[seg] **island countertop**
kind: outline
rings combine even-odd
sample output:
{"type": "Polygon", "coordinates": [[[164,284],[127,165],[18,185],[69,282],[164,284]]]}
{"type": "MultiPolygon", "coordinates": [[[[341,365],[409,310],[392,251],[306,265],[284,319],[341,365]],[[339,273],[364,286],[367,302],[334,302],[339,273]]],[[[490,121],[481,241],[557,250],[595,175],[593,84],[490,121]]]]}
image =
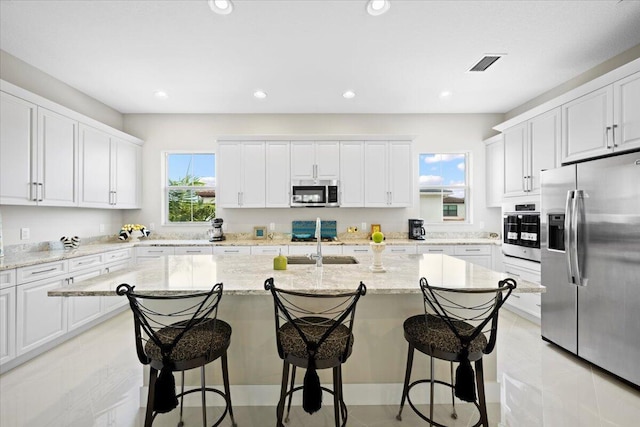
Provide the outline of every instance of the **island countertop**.
{"type": "MultiPolygon", "coordinates": [[[[432,286],[463,289],[494,289],[498,282],[510,276],[449,256],[440,254],[400,255],[383,254],[384,273],[372,273],[369,268],[372,263],[372,255],[354,256],[360,263],[345,265],[325,265],[321,268],[312,265],[289,265],[285,271],[273,271],[273,257],[269,255],[171,255],[141,263],[128,270],[115,272],[49,291],[48,296],[113,296],[118,285],[125,283],[135,286],[137,292],[154,295],[167,295],[209,290],[216,283],[223,282],[225,295],[265,295],[264,282],[268,277],[273,277],[277,286],[286,289],[308,292],[337,292],[355,289],[362,280],[370,294],[405,294],[420,293],[419,279],[424,276],[432,286]]],[[[517,283],[516,292],[545,292],[543,286],[514,277],[517,283]]]]}

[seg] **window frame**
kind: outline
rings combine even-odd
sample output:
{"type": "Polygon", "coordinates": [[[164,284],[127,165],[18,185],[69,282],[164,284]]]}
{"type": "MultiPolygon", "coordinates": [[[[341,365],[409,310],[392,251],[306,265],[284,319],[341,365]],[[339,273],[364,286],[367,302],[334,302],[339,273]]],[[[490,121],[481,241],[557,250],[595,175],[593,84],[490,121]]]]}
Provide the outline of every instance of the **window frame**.
{"type": "MultiPolygon", "coordinates": [[[[162,195],[161,199],[162,209],[162,225],[169,226],[190,227],[208,225],[210,221],[173,222],[169,220],[169,192],[172,190],[193,190],[195,186],[169,186],[169,159],[170,155],[214,155],[214,168],[216,183],[214,186],[198,186],[197,189],[217,191],[217,173],[215,165],[217,162],[217,153],[213,150],[166,150],[161,152],[162,172],[162,195]]],[[[217,193],[216,195],[216,213],[217,211],[217,193]]]]}
{"type": "MultiPolygon", "coordinates": [[[[464,220],[457,220],[445,219],[450,217],[444,217],[444,210],[445,205],[443,202],[440,211],[440,222],[429,221],[427,216],[424,223],[433,226],[468,225],[472,224],[472,220],[471,179],[471,160],[472,154],[470,150],[455,151],[434,151],[430,152],[422,151],[418,153],[418,197],[420,213],[421,217],[425,217],[422,213],[422,203],[421,198],[423,189],[435,191],[436,190],[440,191],[443,196],[442,190],[460,189],[464,192],[465,215],[464,220]],[[434,185],[424,186],[420,184],[420,169],[421,157],[427,155],[464,155],[464,162],[465,166],[464,171],[464,185],[434,185]]],[[[459,206],[456,206],[456,214],[460,210],[459,206]]]]}

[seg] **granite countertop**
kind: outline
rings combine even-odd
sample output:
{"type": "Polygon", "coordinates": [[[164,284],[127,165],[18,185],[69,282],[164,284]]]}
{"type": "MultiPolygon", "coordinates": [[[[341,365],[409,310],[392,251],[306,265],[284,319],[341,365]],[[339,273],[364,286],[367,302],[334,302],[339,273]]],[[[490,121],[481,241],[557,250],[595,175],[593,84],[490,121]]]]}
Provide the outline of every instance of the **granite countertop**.
{"type": "MultiPolygon", "coordinates": [[[[197,255],[165,256],[133,267],[129,270],[111,273],[68,286],[49,291],[48,296],[113,296],[118,284],[127,283],[136,287],[136,291],[156,295],[178,294],[209,290],[215,283],[224,282],[224,294],[239,295],[267,295],[263,285],[266,278],[273,277],[277,286],[286,289],[310,292],[337,292],[356,289],[360,281],[365,283],[369,294],[396,294],[419,293],[419,278],[425,276],[432,286],[466,289],[494,289],[499,281],[510,276],[505,273],[499,273],[450,256],[437,254],[413,255],[383,255],[382,260],[387,272],[374,274],[369,268],[372,263],[372,255],[355,256],[360,264],[350,265],[325,265],[321,268],[312,265],[289,265],[285,271],[273,271],[273,258],[269,255],[197,255]]],[[[518,287],[515,292],[544,293],[544,286],[515,277],[518,287]]]]}
{"type": "MultiPolygon", "coordinates": [[[[73,258],[126,248],[141,246],[255,246],[288,245],[316,245],[316,242],[292,242],[285,238],[273,239],[230,239],[217,242],[211,242],[205,239],[200,240],[160,239],[143,239],[133,242],[106,242],[84,245],[77,249],[71,250],[60,249],[10,253],[0,258],[0,271],[10,269],[73,258]]],[[[386,245],[469,245],[482,244],[501,245],[501,240],[488,238],[429,238],[425,240],[413,240],[405,238],[385,239],[386,245]]],[[[322,242],[322,246],[347,245],[368,245],[371,241],[365,238],[347,238],[347,239],[330,242],[322,242]]]]}

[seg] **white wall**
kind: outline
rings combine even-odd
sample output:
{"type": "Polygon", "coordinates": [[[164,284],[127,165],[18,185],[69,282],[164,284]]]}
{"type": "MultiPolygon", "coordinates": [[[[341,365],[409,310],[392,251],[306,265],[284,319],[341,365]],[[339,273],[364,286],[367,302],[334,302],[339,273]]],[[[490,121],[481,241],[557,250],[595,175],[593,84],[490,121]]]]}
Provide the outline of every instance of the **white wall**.
{"type": "Polygon", "coordinates": [[[498,209],[485,207],[484,139],[493,135],[492,127],[503,120],[502,114],[437,115],[425,114],[402,115],[148,115],[125,115],[124,130],[145,140],[143,151],[143,209],[132,214],[136,223],[155,224],[156,230],[164,232],[202,232],[203,238],[206,227],[161,226],[162,152],[166,150],[214,150],[217,136],[242,135],[300,135],[309,134],[338,135],[357,134],[416,135],[414,142],[415,171],[415,202],[413,208],[377,209],[349,208],[327,209],[218,209],[216,214],[224,219],[229,232],[251,232],[254,226],[276,223],[276,231],[290,232],[292,220],[315,219],[318,215],[324,220],[338,220],[338,232],[344,232],[348,226],[360,226],[361,222],[381,224],[383,231],[408,231],[407,219],[420,216],[417,185],[418,153],[423,152],[444,152],[469,151],[472,201],[471,212],[473,223],[468,225],[450,225],[430,226],[428,231],[476,231],[483,230],[498,232],[500,227],[500,213],[498,209]]]}

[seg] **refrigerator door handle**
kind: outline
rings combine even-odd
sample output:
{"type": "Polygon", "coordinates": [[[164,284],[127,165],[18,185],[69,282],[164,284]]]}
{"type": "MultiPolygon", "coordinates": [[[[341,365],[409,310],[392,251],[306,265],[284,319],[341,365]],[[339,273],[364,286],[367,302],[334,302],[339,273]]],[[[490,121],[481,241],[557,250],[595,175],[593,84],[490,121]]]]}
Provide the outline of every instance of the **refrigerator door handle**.
{"type": "Polygon", "coordinates": [[[575,192],[573,204],[573,217],[572,221],[573,243],[572,247],[574,267],[575,281],[576,285],[582,286],[586,286],[587,280],[582,273],[584,266],[580,266],[579,249],[578,251],[579,241],[581,241],[583,236],[579,236],[579,230],[581,225],[584,224],[584,190],[576,190],[575,192]]]}
{"type": "Polygon", "coordinates": [[[572,244],[571,236],[572,224],[572,202],[574,195],[574,191],[570,189],[567,193],[565,211],[564,236],[565,257],[566,261],[566,268],[568,283],[574,283],[573,264],[571,258],[572,250],[571,252],[572,244]]]}

